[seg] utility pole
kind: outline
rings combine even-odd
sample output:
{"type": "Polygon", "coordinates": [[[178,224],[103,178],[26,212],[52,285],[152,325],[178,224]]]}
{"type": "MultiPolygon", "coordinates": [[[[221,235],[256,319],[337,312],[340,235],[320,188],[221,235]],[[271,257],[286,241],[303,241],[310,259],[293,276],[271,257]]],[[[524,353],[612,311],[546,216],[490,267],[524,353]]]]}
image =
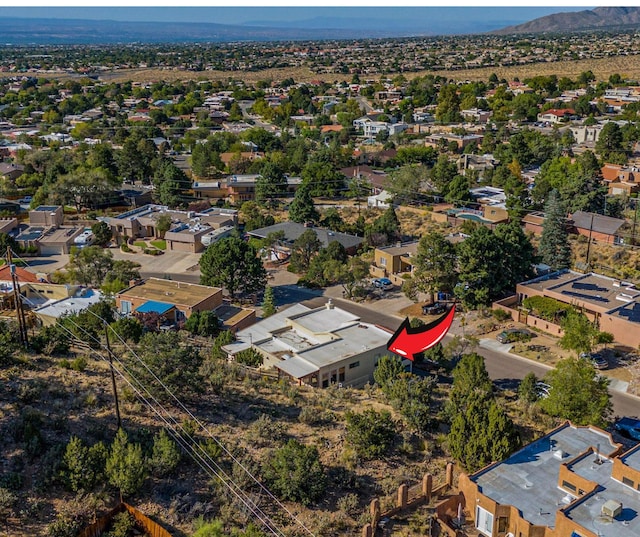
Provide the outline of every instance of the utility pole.
{"type": "Polygon", "coordinates": [[[10,246],[8,246],[6,255],[12,281],[16,315],[18,323],[20,342],[26,348],[28,344],[28,337],[26,323],[23,306],[20,297],[20,292],[15,272],[15,266],[12,261],[12,252],[10,246]]]}
{"type": "Polygon", "coordinates": [[[107,349],[109,357],[111,379],[114,396],[117,424],[118,430],[121,426],[121,420],[119,407],[119,403],[116,384],[114,371],[113,366],[113,353],[111,349],[108,331],[108,326],[105,320],[104,324],[106,344],[107,349]]]}
{"type": "Polygon", "coordinates": [[[592,212],[591,217],[590,226],[589,230],[589,234],[587,250],[586,255],[586,261],[587,271],[589,268],[590,246],[591,246],[592,234],[594,215],[592,212]]]}
{"type": "Polygon", "coordinates": [[[637,220],[638,218],[638,210],[640,206],[640,201],[637,197],[635,206],[636,204],[634,215],[634,216],[631,239],[631,244],[634,245],[636,244],[635,237],[637,220]]]}

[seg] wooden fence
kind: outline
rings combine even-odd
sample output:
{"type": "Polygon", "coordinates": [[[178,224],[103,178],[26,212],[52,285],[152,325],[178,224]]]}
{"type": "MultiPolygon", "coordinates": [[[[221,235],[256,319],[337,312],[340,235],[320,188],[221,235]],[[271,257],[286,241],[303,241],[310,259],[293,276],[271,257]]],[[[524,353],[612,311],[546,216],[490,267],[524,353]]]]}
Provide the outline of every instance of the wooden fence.
{"type": "Polygon", "coordinates": [[[144,529],[145,533],[151,537],[172,537],[168,531],[135,508],[123,502],[118,505],[104,516],[99,519],[94,523],[84,528],[78,535],[78,537],[100,537],[110,525],[114,516],[126,510],[134,517],[138,525],[144,529]]]}

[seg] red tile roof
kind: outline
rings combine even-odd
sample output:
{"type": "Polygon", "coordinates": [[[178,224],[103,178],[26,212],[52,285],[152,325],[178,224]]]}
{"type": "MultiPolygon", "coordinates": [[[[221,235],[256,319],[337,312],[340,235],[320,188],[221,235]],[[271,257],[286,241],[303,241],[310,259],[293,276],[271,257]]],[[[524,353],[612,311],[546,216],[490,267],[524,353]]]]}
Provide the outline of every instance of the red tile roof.
{"type": "MultiPolygon", "coordinates": [[[[24,269],[20,267],[16,266],[15,269],[16,276],[19,283],[36,283],[39,281],[35,274],[24,269]]],[[[0,268],[0,281],[11,281],[11,275],[9,265],[5,265],[0,268]]]]}

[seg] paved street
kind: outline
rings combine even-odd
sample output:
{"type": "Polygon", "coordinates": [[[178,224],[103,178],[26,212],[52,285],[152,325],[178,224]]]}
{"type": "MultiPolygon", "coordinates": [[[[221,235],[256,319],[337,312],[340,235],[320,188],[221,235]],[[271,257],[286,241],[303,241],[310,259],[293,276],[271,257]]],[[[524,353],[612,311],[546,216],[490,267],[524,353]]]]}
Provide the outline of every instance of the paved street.
{"type": "MultiPolygon", "coordinates": [[[[515,388],[528,372],[532,372],[539,378],[543,377],[550,368],[549,366],[506,352],[508,345],[503,345],[504,350],[500,350],[497,346],[481,342],[480,348],[476,349],[477,353],[484,357],[488,373],[492,379],[497,385],[507,388],[515,388]]],[[[364,305],[333,297],[334,304],[359,316],[364,321],[380,325],[395,331],[403,320],[399,316],[381,301],[364,305]]],[[[618,416],[640,416],[640,398],[635,397],[615,390],[611,390],[614,414],[618,416]]],[[[321,296],[304,302],[304,304],[313,307],[318,307],[326,303],[327,297],[321,296]]],[[[450,341],[452,336],[448,334],[445,338],[444,342],[450,341]]]]}
{"type": "MultiPolygon", "coordinates": [[[[270,269],[268,284],[274,288],[276,302],[281,309],[296,303],[303,303],[310,307],[318,307],[324,305],[330,297],[336,305],[359,316],[363,321],[373,323],[395,331],[405,317],[399,311],[412,303],[398,290],[384,293],[380,299],[368,302],[358,303],[342,298],[342,287],[338,285],[324,290],[309,289],[297,285],[298,276],[281,269],[270,269]]],[[[493,380],[500,386],[514,388],[527,373],[531,371],[541,378],[549,371],[549,366],[509,353],[509,346],[499,344],[493,340],[481,340],[480,348],[476,351],[484,357],[488,372],[493,380]]],[[[197,264],[201,255],[176,252],[167,252],[161,256],[151,256],[140,254],[126,254],[113,247],[114,259],[127,259],[135,261],[142,265],[140,272],[143,277],[167,278],[188,283],[200,283],[200,274],[197,264]]],[[[640,399],[624,393],[624,383],[613,383],[612,397],[615,415],[640,416],[640,399]]],[[[50,273],[68,263],[68,256],[50,256],[39,258],[29,258],[28,262],[32,269],[50,273]]],[[[445,338],[445,342],[449,340],[453,334],[462,332],[457,320],[449,333],[445,338]]]]}

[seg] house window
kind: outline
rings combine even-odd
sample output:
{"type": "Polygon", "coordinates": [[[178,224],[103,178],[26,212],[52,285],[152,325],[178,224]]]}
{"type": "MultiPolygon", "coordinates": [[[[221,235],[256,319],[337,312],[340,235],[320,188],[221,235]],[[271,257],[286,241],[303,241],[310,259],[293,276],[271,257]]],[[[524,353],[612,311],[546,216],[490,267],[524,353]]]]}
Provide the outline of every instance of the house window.
{"type": "Polygon", "coordinates": [[[345,367],[341,367],[339,370],[338,374],[338,378],[339,382],[344,382],[345,380],[345,367]]]}
{"type": "Polygon", "coordinates": [[[131,301],[121,300],[121,313],[125,315],[129,315],[131,312],[131,301]]]}
{"type": "Polygon", "coordinates": [[[476,506],[476,528],[481,532],[488,537],[492,537],[493,527],[493,514],[479,506],[476,506]]]}
{"type": "Polygon", "coordinates": [[[350,364],[349,365],[349,369],[353,369],[354,368],[359,367],[360,363],[361,362],[357,361],[350,364]]]}
{"type": "Polygon", "coordinates": [[[563,480],[562,485],[562,487],[573,492],[577,491],[576,490],[576,486],[569,482],[565,480],[563,480]]]}
{"type": "Polygon", "coordinates": [[[498,533],[503,533],[507,532],[508,526],[508,517],[498,517],[497,522],[497,529],[498,533]]]}
{"type": "Polygon", "coordinates": [[[635,485],[634,481],[626,477],[623,477],[622,479],[622,483],[633,488],[635,485]]]}
{"type": "Polygon", "coordinates": [[[380,264],[382,267],[386,267],[386,258],[382,257],[380,259],[380,264]]]}

